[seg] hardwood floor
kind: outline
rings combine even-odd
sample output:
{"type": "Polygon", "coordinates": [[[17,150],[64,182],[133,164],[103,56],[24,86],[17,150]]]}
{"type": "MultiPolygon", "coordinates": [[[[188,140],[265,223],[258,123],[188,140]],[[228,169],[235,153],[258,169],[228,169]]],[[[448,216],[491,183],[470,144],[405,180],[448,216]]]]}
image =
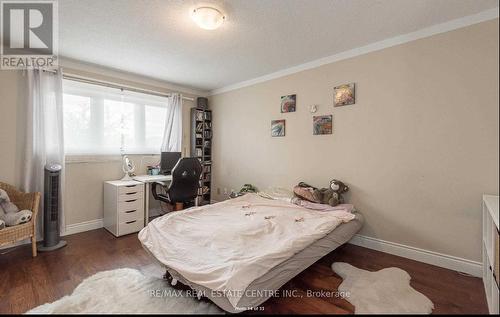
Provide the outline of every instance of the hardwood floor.
{"type": "MultiPolygon", "coordinates": [[[[9,252],[5,250],[0,250],[0,314],[21,313],[44,303],[51,302],[71,293],[82,280],[100,271],[126,267],[140,269],[152,264],[152,260],[142,248],[136,236],[132,235],[116,238],[103,229],[88,232],[65,237],[68,246],[60,250],[48,253],[39,253],[38,258],[31,258],[30,246],[20,247],[9,252]]],[[[336,261],[346,262],[363,269],[374,271],[389,267],[398,267],[408,272],[412,276],[411,285],[431,299],[435,306],[434,314],[486,314],[487,310],[482,282],[479,278],[470,277],[445,269],[352,245],[344,245],[310,267],[285,285],[282,289],[295,290],[303,295],[308,290],[316,291],[327,290],[335,291],[342,281],[330,268],[330,264],[336,261]]],[[[272,298],[263,304],[263,313],[290,314],[352,314],[355,308],[345,300],[331,297],[305,297],[301,299],[293,298],[272,298]]],[[[262,313],[254,310],[253,314],[262,313]]]]}

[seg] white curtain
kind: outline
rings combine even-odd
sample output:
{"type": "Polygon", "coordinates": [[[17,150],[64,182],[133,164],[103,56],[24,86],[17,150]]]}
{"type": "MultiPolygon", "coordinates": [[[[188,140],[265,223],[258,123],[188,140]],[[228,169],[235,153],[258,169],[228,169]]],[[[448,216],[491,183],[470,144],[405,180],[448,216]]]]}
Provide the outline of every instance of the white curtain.
{"type": "MultiPolygon", "coordinates": [[[[60,68],[56,73],[37,70],[28,70],[27,73],[28,82],[27,118],[26,123],[26,140],[24,174],[22,185],[24,191],[31,192],[41,192],[43,198],[44,186],[44,168],[46,164],[55,163],[62,165],[60,196],[61,200],[59,220],[60,218],[60,223],[61,233],[64,233],[64,227],[65,225],[63,209],[64,185],[64,154],[62,94],[62,76],[60,68]]],[[[39,213],[41,220],[43,212],[43,201],[39,213]]],[[[40,226],[38,232],[41,233],[40,226]]],[[[40,220],[37,224],[41,224],[40,220]]]]}
{"type": "Polygon", "coordinates": [[[182,132],[182,96],[179,94],[173,94],[167,98],[167,109],[165,127],[161,149],[162,152],[181,152],[182,132]]]}

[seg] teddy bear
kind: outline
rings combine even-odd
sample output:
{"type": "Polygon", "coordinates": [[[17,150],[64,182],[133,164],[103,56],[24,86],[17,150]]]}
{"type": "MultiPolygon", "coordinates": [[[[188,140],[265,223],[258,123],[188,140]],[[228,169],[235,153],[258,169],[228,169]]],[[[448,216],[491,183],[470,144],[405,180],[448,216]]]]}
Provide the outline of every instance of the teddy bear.
{"type": "Polygon", "coordinates": [[[0,221],[4,222],[5,226],[13,226],[29,222],[32,218],[32,212],[29,210],[22,210],[20,211],[18,207],[11,202],[8,194],[4,190],[0,189],[0,221]]]}
{"type": "Polygon", "coordinates": [[[334,179],[330,181],[330,188],[323,188],[319,190],[321,194],[321,204],[327,204],[331,206],[336,206],[344,203],[344,199],[342,195],[348,191],[349,191],[349,187],[339,180],[334,179]]]}

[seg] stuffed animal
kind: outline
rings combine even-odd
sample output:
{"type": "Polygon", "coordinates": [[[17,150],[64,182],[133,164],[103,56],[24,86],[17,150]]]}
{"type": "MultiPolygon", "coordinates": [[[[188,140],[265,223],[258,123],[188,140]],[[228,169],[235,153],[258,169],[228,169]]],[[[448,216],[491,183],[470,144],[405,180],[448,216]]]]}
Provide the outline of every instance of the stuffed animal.
{"type": "Polygon", "coordinates": [[[238,192],[243,194],[248,193],[254,193],[258,192],[258,188],[251,184],[244,184],[242,188],[242,189],[238,192]]]}
{"type": "Polygon", "coordinates": [[[330,183],[329,188],[323,188],[319,190],[321,194],[321,204],[327,204],[331,206],[336,206],[344,203],[344,199],[342,195],[348,191],[349,187],[339,180],[333,179],[330,183]]]}
{"type": "Polygon", "coordinates": [[[236,192],[232,191],[229,196],[231,198],[236,198],[244,195],[247,193],[257,193],[258,191],[257,187],[251,184],[244,184],[240,191],[238,192],[236,192]]]}
{"type": "Polygon", "coordinates": [[[2,220],[0,220],[0,230],[5,228],[5,222],[2,220]]]}
{"type": "Polygon", "coordinates": [[[32,218],[32,212],[29,210],[23,210],[19,211],[19,208],[11,202],[9,196],[4,190],[0,189],[0,220],[4,222],[6,226],[14,226],[20,224],[29,222],[32,218]]]}

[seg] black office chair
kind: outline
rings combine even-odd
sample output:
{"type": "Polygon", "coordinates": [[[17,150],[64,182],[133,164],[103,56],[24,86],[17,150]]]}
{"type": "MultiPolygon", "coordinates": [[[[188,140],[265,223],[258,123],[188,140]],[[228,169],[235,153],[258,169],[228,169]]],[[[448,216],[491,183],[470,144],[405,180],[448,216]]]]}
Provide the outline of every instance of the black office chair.
{"type": "Polygon", "coordinates": [[[200,177],[202,172],[202,166],[197,158],[181,158],[172,170],[172,180],[169,187],[163,185],[162,183],[156,182],[152,184],[152,191],[154,199],[174,205],[177,203],[183,203],[184,206],[190,206],[194,205],[194,199],[197,197],[199,186],[200,177]],[[158,193],[157,188],[158,185],[163,187],[165,190],[165,194],[158,193]]]}

